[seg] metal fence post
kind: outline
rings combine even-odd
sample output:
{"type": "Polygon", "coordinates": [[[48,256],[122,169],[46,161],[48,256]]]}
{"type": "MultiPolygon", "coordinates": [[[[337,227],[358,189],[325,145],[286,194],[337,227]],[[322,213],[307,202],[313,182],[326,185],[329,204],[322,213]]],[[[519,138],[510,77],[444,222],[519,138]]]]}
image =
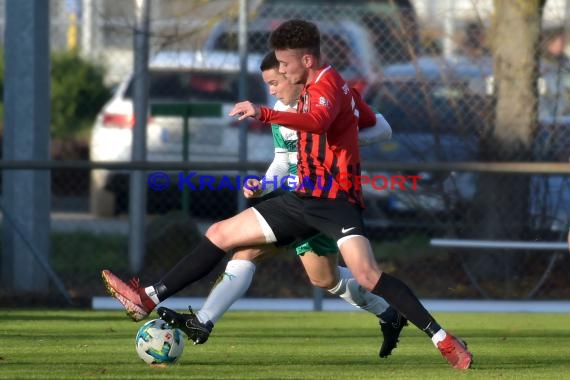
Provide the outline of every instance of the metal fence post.
{"type": "Polygon", "coordinates": [[[313,290],[313,311],[322,311],[323,309],[323,289],[318,287],[314,287],[313,290]]]}
{"type": "MultiPolygon", "coordinates": [[[[184,163],[187,163],[189,160],[189,145],[190,141],[189,128],[189,116],[187,112],[185,112],[182,117],[183,117],[183,135],[182,158],[184,163]]],[[[189,215],[190,209],[190,193],[188,188],[185,185],[182,191],[182,210],[185,215],[189,215]]],[[[184,169],[184,175],[186,176],[188,175],[188,171],[184,169]]]]}
{"type": "MultiPolygon", "coordinates": [[[[146,135],[148,111],[148,89],[149,81],[148,68],[150,16],[150,0],[136,0],[136,6],[137,24],[133,42],[135,48],[134,71],[134,94],[133,103],[135,119],[135,123],[132,133],[132,159],[136,161],[146,161],[146,135]]],[[[145,172],[141,170],[135,170],[130,174],[129,203],[129,268],[132,273],[136,273],[142,268],[145,254],[145,229],[146,199],[145,172]]]]}
{"type": "MultiPolygon", "coordinates": [[[[2,161],[41,160],[50,160],[50,127],[49,22],[49,2],[28,0],[27,1],[6,1],[5,82],[3,98],[5,106],[2,161]]],[[[50,173],[36,170],[16,170],[3,173],[2,191],[5,216],[11,215],[19,228],[10,228],[6,222],[2,231],[2,249],[0,253],[0,278],[3,288],[13,293],[34,291],[39,292],[46,292],[48,288],[48,275],[39,263],[49,262],[51,254],[50,229],[50,210],[51,188],[50,173]],[[32,241],[41,257],[36,262],[28,240],[32,241]]]]}

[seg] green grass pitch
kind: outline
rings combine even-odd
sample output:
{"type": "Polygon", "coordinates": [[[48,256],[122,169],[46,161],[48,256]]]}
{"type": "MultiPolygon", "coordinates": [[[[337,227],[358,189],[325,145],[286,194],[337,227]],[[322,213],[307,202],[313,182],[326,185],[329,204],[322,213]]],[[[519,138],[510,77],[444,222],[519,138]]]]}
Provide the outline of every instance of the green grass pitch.
{"type": "Polygon", "coordinates": [[[512,379],[570,379],[570,314],[547,314],[435,313],[439,322],[468,341],[475,358],[473,368],[465,372],[452,369],[443,359],[427,337],[411,325],[404,329],[399,346],[388,359],[380,359],[377,355],[381,339],[376,319],[364,312],[231,312],[218,322],[208,343],[197,346],[187,344],[179,363],[167,368],[153,368],[141,361],[135,353],[134,338],[141,323],[133,323],[120,311],[63,310],[16,310],[0,309],[0,379],[312,379],[512,379]]]}

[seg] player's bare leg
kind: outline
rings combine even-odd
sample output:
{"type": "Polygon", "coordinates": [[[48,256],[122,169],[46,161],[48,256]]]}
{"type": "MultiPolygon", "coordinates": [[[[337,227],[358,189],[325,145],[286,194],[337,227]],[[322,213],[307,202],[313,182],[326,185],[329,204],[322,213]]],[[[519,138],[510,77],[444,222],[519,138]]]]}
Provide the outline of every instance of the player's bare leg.
{"type": "Polygon", "coordinates": [[[241,246],[264,245],[267,241],[267,226],[264,230],[260,222],[264,219],[259,217],[253,209],[250,208],[233,217],[214,224],[209,228],[205,236],[191,253],[187,255],[177,264],[158,282],[151,286],[141,287],[137,281],[129,283],[125,282],[108,270],[102,270],[102,276],[106,288],[111,295],[121,302],[130,318],[136,321],[146,318],[156,305],[190,284],[200,279],[210,272],[219,262],[230,248],[241,246]]]}
{"type": "Polygon", "coordinates": [[[202,344],[207,341],[215,323],[231,306],[235,302],[243,296],[251,284],[255,270],[255,263],[285,251],[272,245],[266,245],[259,247],[242,248],[236,251],[227,265],[224,272],[214,286],[201,309],[195,312],[189,307],[189,313],[178,313],[165,307],[158,307],[157,312],[162,319],[183,331],[194,344],[202,344]]]}
{"type": "Polygon", "coordinates": [[[224,251],[237,247],[248,247],[264,245],[268,242],[265,234],[270,232],[265,231],[260,224],[260,217],[262,219],[253,208],[248,208],[235,216],[213,224],[207,230],[205,236],[214,244],[219,248],[224,251]]]}
{"type": "Polygon", "coordinates": [[[412,291],[400,280],[386,273],[382,273],[376,262],[368,239],[360,235],[356,235],[343,241],[339,248],[345,262],[358,282],[373,293],[383,297],[404,316],[429,336],[442,355],[455,369],[468,369],[472,362],[472,354],[468,351],[465,343],[444,330],[435,320],[423,306],[412,291]]]}
{"type": "Polygon", "coordinates": [[[383,358],[389,356],[398,343],[400,334],[403,328],[407,323],[406,319],[394,309],[390,307],[384,299],[368,291],[360,286],[347,268],[338,266],[338,256],[336,253],[331,255],[318,255],[313,252],[307,252],[300,257],[311,282],[315,286],[325,289],[331,294],[339,296],[343,300],[357,308],[367,311],[375,315],[379,320],[380,329],[383,336],[383,341],[379,351],[379,356],[383,358]]]}

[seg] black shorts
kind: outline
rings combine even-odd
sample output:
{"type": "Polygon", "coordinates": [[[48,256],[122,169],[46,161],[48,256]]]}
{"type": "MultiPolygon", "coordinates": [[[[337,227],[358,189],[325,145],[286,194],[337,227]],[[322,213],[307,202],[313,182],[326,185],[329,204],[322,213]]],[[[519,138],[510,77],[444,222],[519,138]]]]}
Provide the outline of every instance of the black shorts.
{"type": "Polygon", "coordinates": [[[299,196],[293,192],[289,192],[280,196],[266,200],[253,207],[261,214],[272,230],[277,239],[276,246],[288,245],[308,238],[320,232],[328,236],[337,242],[342,238],[352,235],[364,235],[364,228],[362,220],[362,210],[359,206],[351,204],[345,199],[330,199],[299,196]]]}

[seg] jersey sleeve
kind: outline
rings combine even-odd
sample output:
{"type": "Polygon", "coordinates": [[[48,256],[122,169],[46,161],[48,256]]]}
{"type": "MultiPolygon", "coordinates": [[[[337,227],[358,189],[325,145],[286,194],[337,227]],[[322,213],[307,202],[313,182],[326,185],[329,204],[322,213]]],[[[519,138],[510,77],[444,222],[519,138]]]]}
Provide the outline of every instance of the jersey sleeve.
{"type": "Polygon", "coordinates": [[[377,120],[376,119],[376,115],[369,105],[364,102],[360,94],[356,89],[352,88],[352,94],[355,101],[355,106],[359,113],[358,124],[359,129],[363,129],[365,128],[372,127],[376,124],[377,120]]]}
{"type": "Polygon", "coordinates": [[[358,138],[359,146],[363,146],[373,144],[382,141],[386,141],[391,139],[392,135],[392,131],[391,127],[382,114],[378,113],[376,116],[377,123],[373,126],[362,129],[359,129],[358,138]]]}
{"type": "Polygon", "coordinates": [[[260,115],[259,120],[268,123],[273,123],[283,125],[291,129],[311,133],[321,134],[326,133],[339,112],[340,105],[339,93],[332,88],[332,86],[323,85],[319,86],[312,86],[308,88],[309,112],[296,113],[277,111],[264,106],[260,107],[260,115]]]}
{"type": "Polygon", "coordinates": [[[282,135],[279,129],[279,125],[275,124],[271,124],[273,140],[274,147],[276,152],[280,151],[283,152],[287,152],[287,147],[284,140],[282,135]]]}
{"type": "Polygon", "coordinates": [[[267,169],[265,174],[261,181],[262,193],[259,195],[264,195],[277,189],[279,181],[284,177],[289,175],[288,150],[284,138],[280,131],[280,126],[276,124],[271,125],[275,152],[273,160],[267,169]]]}
{"type": "Polygon", "coordinates": [[[278,189],[281,179],[290,175],[289,170],[288,153],[285,151],[278,152],[276,147],[274,158],[261,181],[261,185],[262,193],[259,195],[264,195],[277,189],[278,189]]]}

